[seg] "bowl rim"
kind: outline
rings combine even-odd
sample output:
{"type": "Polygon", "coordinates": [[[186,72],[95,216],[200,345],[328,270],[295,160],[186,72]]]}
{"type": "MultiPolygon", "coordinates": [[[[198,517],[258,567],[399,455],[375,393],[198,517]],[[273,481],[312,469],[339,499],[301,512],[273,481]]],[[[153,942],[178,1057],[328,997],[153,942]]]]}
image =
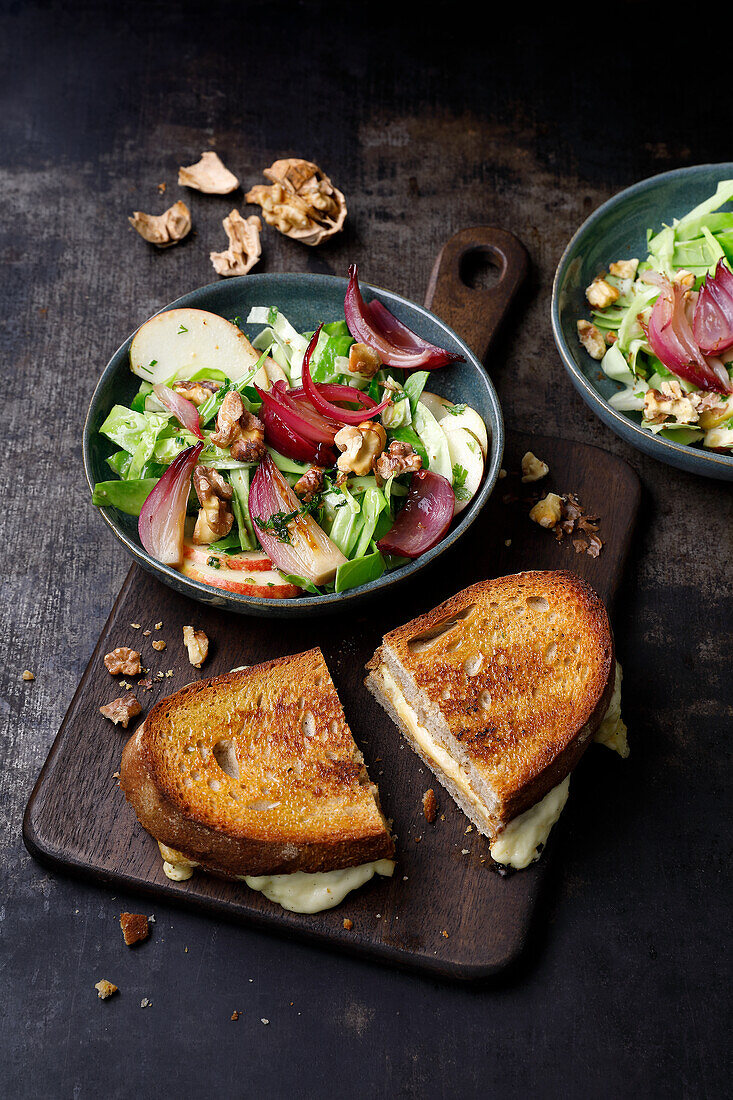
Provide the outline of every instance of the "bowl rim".
{"type": "MultiPolygon", "coordinates": [[[[472,366],[485,391],[490,411],[490,443],[481,488],[454,526],[437,545],[418,558],[365,584],[341,593],[311,594],[283,599],[261,598],[227,591],[196,581],[170,566],[155,560],[118,526],[109,508],[100,507],[96,509],[116,537],[143,568],[160,576],[165,582],[195,598],[205,597],[204,601],[245,613],[272,612],[275,604],[279,616],[288,617],[288,608],[295,614],[308,610],[336,611],[351,601],[364,599],[378,592],[384,592],[422,570],[459,540],[474,523],[493,491],[498,479],[505,443],[505,432],[502,412],[495,388],[483,365],[464,340],[448,325],[428,309],[395,292],[371,283],[361,282],[362,290],[413,310],[437,325],[457,343],[467,364],[472,366]]],[[[267,272],[235,277],[206,284],[184,294],[155,312],[151,317],[175,308],[204,308],[195,302],[199,296],[242,282],[248,286],[270,280],[302,281],[346,289],[349,279],[329,274],[304,272],[267,272]]],[[[85,475],[91,493],[94,486],[91,450],[91,418],[96,409],[99,393],[120,368],[119,358],[127,354],[133,338],[148,316],[119,346],[109,359],[94,388],[83,424],[83,459],[85,475]]]]}
{"type": "Polygon", "coordinates": [[[613,422],[624,431],[616,432],[636,446],[626,435],[628,431],[645,443],[639,449],[662,460],[672,454],[685,457],[691,462],[700,463],[701,474],[705,465],[733,471],[733,457],[695,448],[656,436],[611,406],[588,380],[572,356],[560,324],[559,291],[573,252],[577,244],[604,215],[632,195],[650,190],[664,180],[709,170],[723,173],[727,170],[733,178],[733,162],[722,162],[718,164],[702,164],[672,169],[641,180],[618,192],[605,201],[587,217],[573,235],[563,251],[553,279],[551,302],[551,322],[554,340],[565,366],[581,394],[595,411],[602,414],[605,423],[615,430],[613,422]]]}

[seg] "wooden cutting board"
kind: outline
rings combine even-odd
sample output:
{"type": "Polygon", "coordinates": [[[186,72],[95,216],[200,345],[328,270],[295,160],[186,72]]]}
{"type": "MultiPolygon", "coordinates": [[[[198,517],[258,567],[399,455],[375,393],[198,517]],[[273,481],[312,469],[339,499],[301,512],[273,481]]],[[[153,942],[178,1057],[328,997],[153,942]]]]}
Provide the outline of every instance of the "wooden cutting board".
{"type": "MultiPolygon", "coordinates": [[[[134,565],[126,579],[34,789],[24,818],[24,839],[31,853],[50,866],[197,910],[333,945],[385,961],[467,979],[489,976],[515,959],[524,945],[532,913],[552,852],[526,871],[504,877],[492,870],[488,841],[473,830],[467,834],[468,820],[405,744],[397,730],[363,686],[364,668],[384,633],[477,580],[527,569],[572,568],[593,585],[611,609],[629,546],[640,494],[638,478],[622,460],[589,445],[508,432],[504,464],[510,475],[499,482],[492,497],[466,537],[431,566],[384,600],[376,599],[357,614],[291,620],[248,618],[192,603],[134,565]],[[153,676],[153,689],[137,693],[145,712],[160,698],[196,679],[321,645],[354,734],[397,834],[398,864],[392,880],[376,878],[333,910],[309,916],[287,912],[244,886],[200,874],[181,884],[165,878],[156,843],[141,829],[118,788],[116,777],[126,736],[100,716],[99,707],[121,693],[103,665],[103,655],[120,644],[139,649],[153,676]],[[530,502],[517,474],[522,454],[529,448],[549,463],[551,473],[542,488],[575,492],[588,511],[599,515],[604,548],[597,559],[579,553],[527,519],[530,502]],[[182,627],[188,623],[206,631],[212,643],[204,671],[191,669],[182,641],[182,627]],[[430,785],[436,789],[442,817],[429,826],[422,815],[422,794],[430,785]],[[168,648],[158,653],[150,643],[163,638],[168,648]],[[345,916],[353,921],[352,931],[342,928],[345,916]]],[[[491,298],[493,314],[479,329],[468,327],[473,347],[484,352],[512,294],[491,298]]],[[[440,312],[460,330],[459,315],[468,307],[457,291],[453,301],[444,300],[440,312]]],[[[460,234],[449,243],[438,262],[457,262],[468,245],[460,234]]],[[[516,288],[522,276],[523,252],[515,252],[508,267],[516,288]]],[[[511,253],[514,239],[500,233],[498,247],[511,253]]]]}

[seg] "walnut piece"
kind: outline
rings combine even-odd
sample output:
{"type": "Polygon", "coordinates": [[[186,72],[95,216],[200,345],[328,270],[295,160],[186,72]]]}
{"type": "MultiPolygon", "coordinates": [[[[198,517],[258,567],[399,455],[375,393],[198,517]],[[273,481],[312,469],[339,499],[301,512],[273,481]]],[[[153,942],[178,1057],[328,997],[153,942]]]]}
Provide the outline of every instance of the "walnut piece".
{"type": "Polygon", "coordinates": [[[358,476],[366,476],[371,470],[374,462],[384,449],[386,442],[386,432],[381,425],[367,420],[356,426],[345,426],[336,433],[334,441],[341,452],[337,462],[338,470],[344,473],[352,473],[358,476]]]}
{"type": "Polygon", "coordinates": [[[217,273],[225,277],[246,275],[258,262],[261,256],[261,246],[260,235],[261,223],[260,218],[255,215],[243,219],[238,210],[233,209],[223,221],[223,226],[229,240],[229,248],[222,252],[210,252],[210,259],[217,273]]]}
{"type": "Polygon", "coordinates": [[[586,320],[579,320],[577,323],[577,329],[579,341],[593,359],[601,360],[605,354],[606,350],[606,344],[603,336],[599,329],[593,324],[586,320]]]}
{"type": "Polygon", "coordinates": [[[624,279],[633,279],[635,278],[639,263],[639,259],[628,259],[609,264],[609,273],[616,277],[624,279]]]}
{"type": "Polygon", "coordinates": [[[120,926],[122,930],[125,944],[130,946],[147,938],[149,934],[149,930],[148,917],[142,914],[136,914],[123,911],[120,915],[120,926]]]}
{"type": "Polygon", "coordinates": [[[348,931],[352,931],[354,926],[353,921],[349,918],[344,918],[342,924],[343,928],[348,931]]]}
{"type": "Polygon", "coordinates": [[[239,185],[239,179],[225,167],[218,155],[212,151],[201,153],[201,158],[196,164],[186,167],[179,167],[178,184],[194,189],[203,193],[223,195],[233,192],[239,185]]]}
{"type": "Polygon", "coordinates": [[[549,472],[549,466],[543,461],[539,459],[530,451],[526,452],[521,461],[522,478],[521,479],[523,483],[529,483],[538,481],[545,477],[549,472]]]}
{"type": "Polygon", "coordinates": [[[562,517],[562,500],[560,496],[554,493],[548,493],[546,497],[539,501],[531,510],[529,514],[530,519],[542,526],[549,529],[555,527],[562,517]]]}
{"type": "Polygon", "coordinates": [[[191,214],[185,203],[179,200],[161,215],[150,215],[136,210],[132,217],[127,218],[129,222],[144,239],[160,248],[170,247],[186,237],[191,229],[191,214]]]}
{"type": "Polygon", "coordinates": [[[111,675],[138,675],[141,671],[140,656],[139,652],[127,647],[118,647],[104,656],[104,663],[111,675]]]}
{"type": "Polygon", "coordinates": [[[157,651],[163,651],[166,647],[166,642],[162,639],[157,639],[152,642],[152,648],[157,651]]]}
{"type": "Polygon", "coordinates": [[[438,811],[438,804],[434,789],[430,788],[423,795],[422,801],[424,817],[428,823],[432,823],[436,820],[438,811]]]}
{"type": "Polygon", "coordinates": [[[22,672],[22,679],[27,682],[35,681],[35,677],[34,673],[27,669],[22,672]]]}
{"type": "Polygon", "coordinates": [[[233,495],[233,489],[213,467],[199,465],[193,471],[193,485],[201,506],[192,537],[194,544],[207,545],[227,535],[232,528],[234,517],[229,505],[233,495]]]}
{"type": "Polygon", "coordinates": [[[104,978],[96,983],[94,987],[98,992],[98,997],[101,999],[106,999],[108,998],[118,991],[118,987],[104,978]]]}
{"type": "Polygon", "coordinates": [[[294,491],[304,502],[309,503],[322,489],[324,482],[325,467],[313,465],[298,480],[294,486],[294,491]]]}
{"type": "Polygon", "coordinates": [[[679,382],[675,380],[670,381],[666,380],[661,383],[661,390],[649,389],[644,395],[644,419],[649,423],[658,424],[664,422],[667,417],[672,417],[678,424],[689,424],[697,422],[698,416],[696,405],[700,400],[699,395],[692,393],[688,394],[683,391],[679,382]]]}
{"type": "Polygon", "coordinates": [[[174,392],[192,402],[196,407],[200,406],[221,388],[221,383],[211,380],[204,379],[196,381],[184,381],[186,380],[175,381],[172,386],[174,392]]]}
{"type": "Polygon", "coordinates": [[[232,458],[245,462],[258,462],[265,454],[264,426],[258,418],[245,409],[240,394],[231,391],[225,396],[217,416],[216,430],[211,436],[211,441],[221,448],[229,446],[232,458]]]}
{"type": "Polygon", "coordinates": [[[689,290],[693,288],[695,281],[695,275],[689,271],[684,269],[680,269],[675,272],[672,280],[674,284],[677,284],[685,290],[689,290]]]}
{"type": "Polygon", "coordinates": [[[585,294],[590,305],[597,309],[604,309],[613,304],[620,296],[620,292],[618,288],[613,286],[607,282],[603,276],[597,276],[593,281],[586,289],[585,294]]]}
{"type": "Polygon", "coordinates": [[[386,481],[391,476],[397,476],[407,473],[412,473],[422,468],[422,458],[409,443],[393,440],[388,447],[374,462],[374,470],[379,480],[386,481]]]}
{"type": "Polygon", "coordinates": [[[348,363],[348,371],[356,373],[366,378],[372,378],[377,372],[382,364],[378,354],[369,346],[360,342],[356,342],[349,348],[348,363]]]}
{"type": "Polygon", "coordinates": [[[102,715],[112,721],[115,725],[121,724],[123,729],[127,729],[130,720],[141,713],[142,707],[133,694],[129,692],[124,695],[99,708],[102,715]]]}
{"type": "Polygon", "coordinates": [[[316,164],[297,158],[277,160],[264,174],[272,182],[271,186],[257,185],[246,194],[246,201],[260,206],[266,222],[285,235],[313,247],[342,229],[347,213],[345,197],[316,164]]]}
{"type": "Polygon", "coordinates": [[[183,640],[188,652],[188,657],[191,664],[199,669],[208,656],[209,640],[204,631],[196,630],[193,626],[188,625],[183,627],[183,640]]]}

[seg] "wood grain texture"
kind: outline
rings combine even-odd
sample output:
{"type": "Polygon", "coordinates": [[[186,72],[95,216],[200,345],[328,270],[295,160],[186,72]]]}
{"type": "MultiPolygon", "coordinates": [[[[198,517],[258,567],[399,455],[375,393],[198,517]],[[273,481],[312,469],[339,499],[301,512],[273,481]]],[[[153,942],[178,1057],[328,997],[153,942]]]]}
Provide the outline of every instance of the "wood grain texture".
{"type": "Polygon", "coordinates": [[[570,1098],[648,1096],[718,1097],[729,1091],[731,982],[720,951],[729,919],[730,868],[726,825],[730,804],[732,570],[730,490],[642,457],[598,422],[571,388],[549,334],[552,273],[567,241],[589,212],[619,190],[660,170],[721,159],[721,137],[733,133],[733,97],[700,96],[688,79],[664,79],[664,93],[639,96],[660,31],[658,10],[628,5],[615,24],[629,29],[619,50],[612,34],[589,32],[589,17],[493,7],[476,15],[449,4],[421,7],[250,0],[246,5],[89,0],[9,0],[0,12],[3,109],[0,115],[0,281],[4,475],[0,725],[0,1061],[8,1094],[104,1097],[238,1095],[246,1087],[259,1096],[336,1096],[347,1081],[351,1097],[570,1098]],[[510,428],[596,444],[629,461],[644,484],[639,519],[614,617],[632,751],[628,762],[589,752],[556,833],[563,857],[554,861],[523,963],[479,991],[400,973],[157,903],[151,938],[133,951],[122,945],[117,919],[140,900],[44,870],[26,853],[21,836],[22,811],[130,564],[88,502],[80,455],[82,417],[102,368],[126,334],[168,301],[215,278],[207,253],[226,244],[221,221],[242,199],[195,195],[176,188],[177,166],[194,162],[205,148],[215,148],[249,188],[277,156],[302,155],[318,161],[348,197],[345,233],[314,251],[264,229],[261,270],[344,273],[354,259],[364,277],[419,301],[440,246],[462,227],[489,223],[517,234],[532,257],[524,298],[493,346],[488,366],[510,428]],[[181,196],[191,206],[195,231],[186,243],[159,254],[138,238],[125,219],[135,208],[157,214],[181,196]],[[104,975],[121,987],[119,997],[99,1003],[92,985],[104,975]],[[178,1050],[206,1051],[206,1058],[169,1058],[173,1027],[178,1050]]]}
{"type": "Polygon", "coordinates": [[[527,489],[516,475],[503,479],[468,536],[450,551],[445,565],[434,564],[425,581],[414,579],[386,601],[375,600],[356,619],[353,612],[310,621],[252,620],[191,603],[134,565],[110,615],[31,799],[25,818],[25,840],[33,854],[54,866],[92,876],[108,885],[139,890],[158,900],[174,900],[202,911],[327,943],[389,962],[465,979],[484,978],[515,960],[523,946],[547,861],[506,879],[492,871],[487,838],[464,832],[469,822],[439,787],[439,803],[446,820],[428,826],[421,813],[423,791],[437,784],[363,686],[364,667],[386,632],[474,581],[527,568],[575,568],[611,606],[629,547],[640,494],[638,479],[625,463],[594,447],[514,434],[506,452],[507,471],[516,471],[530,443],[550,465],[551,477],[543,487],[576,492],[588,510],[600,515],[605,546],[598,559],[579,554],[528,519],[527,489]],[[291,914],[244,887],[201,874],[180,885],[165,879],[156,843],[139,827],[115,782],[123,739],[99,713],[99,706],[120,691],[102,662],[105,654],[120,645],[141,649],[143,663],[157,677],[150,692],[136,692],[145,707],[187,683],[319,645],[323,651],[355,737],[380,788],[383,810],[394,821],[399,863],[392,881],[376,879],[336,909],[314,915],[291,914]],[[214,650],[203,671],[191,669],[181,639],[186,623],[206,631],[214,650]],[[161,637],[168,645],[160,654],[150,644],[161,637]],[[355,922],[353,932],[342,928],[346,914],[355,922]],[[524,500],[505,502],[504,497],[524,494],[524,500]]]}

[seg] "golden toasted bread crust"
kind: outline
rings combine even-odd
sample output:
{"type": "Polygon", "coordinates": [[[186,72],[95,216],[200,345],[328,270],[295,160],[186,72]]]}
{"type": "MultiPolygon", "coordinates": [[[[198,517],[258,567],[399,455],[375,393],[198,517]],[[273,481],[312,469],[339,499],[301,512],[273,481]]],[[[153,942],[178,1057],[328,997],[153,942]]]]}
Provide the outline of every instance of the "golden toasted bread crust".
{"type": "Polygon", "coordinates": [[[393,843],[379,808],[377,795],[347,725],[338,696],[319,648],[193,684],[157,703],[124,750],[119,783],[143,826],[157,839],[218,874],[232,876],[286,873],[295,870],[317,871],[355,865],[393,855],[393,843]]]}
{"type": "Polygon", "coordinates": [[[614,645],[606,609],[595,591],[574,573],[534,571],[481,582],[462,591],[438,607],[386,635],[367,668],[385,663],[397,678],[410,704],[434,730],[443,731],[442,742],[493,795],[492,815],[503,825],[534,804],[574,768],[607,710],[613,689],[614,645]]]}

